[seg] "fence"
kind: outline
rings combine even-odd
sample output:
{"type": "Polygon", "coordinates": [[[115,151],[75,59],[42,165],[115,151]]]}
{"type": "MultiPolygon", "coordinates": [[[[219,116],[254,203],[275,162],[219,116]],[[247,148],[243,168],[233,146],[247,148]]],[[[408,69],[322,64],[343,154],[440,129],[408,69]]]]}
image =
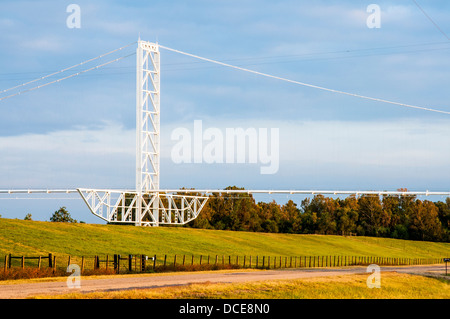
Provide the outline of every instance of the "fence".
{"type": "Polygon", "coordinates": [[[9,254],[4,257],[3,264],[4,271],[13,267],[46,267],[63,270],[70,264],[77,264],[82,274],[87,271],[106,270],[116,273],[120,273],[185,270],[208,269],[235,268],[274,269],[287,268],[317,268],[353,266],[362,266],[372,264],[376,264],[380,266],[394,266],[440,264],[444,262],[442,258],[401,258],[370,256],[264,256],[198,255],[176,255],[150,256],[142,254],[138,255],[125,255],[83,256],[58,256],[50,254],[45,256],[13,256],[9,254]]]}

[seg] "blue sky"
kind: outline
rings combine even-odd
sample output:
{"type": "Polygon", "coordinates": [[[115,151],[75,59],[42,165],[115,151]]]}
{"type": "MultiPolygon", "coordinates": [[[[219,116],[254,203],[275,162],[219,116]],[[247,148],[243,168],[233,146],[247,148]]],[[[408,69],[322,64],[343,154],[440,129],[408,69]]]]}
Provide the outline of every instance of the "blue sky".
{"type": "MultiPolygon", "coordinates": [[[[134,1],[0,1],[0,91],[76,64],[136,41],[138,37],[176,49],[286,78],[344,91],[410,104],[450,111],[449,97],[450,43],[446,35],[450,35],[450,3],[446,1],[417,1],[441,31],[422,13],[412,0],[372,1],[134,1]],[[67,6],[73,2],[81,7],[81,29],[71,29],[66,26],[67,6]],[[370,14],[365,10],[372,2],[381,8],[381,28],[368,28],[366,21],[370,14]]],[[[375,189],[448,190],[450,150],[450,115],[423,111],[320,91],[206,63],[161,49],[162,75],[161,94],[161,125],[162,137],[161,188],[221,188],[232,185],[256,189],[375,189]],[[275,175],[261,175],[256,164],[174,164],[169,155],[175,142],[170,139],[171,132],[178,127],[192,128],[195,120],[202,120],[204,128],[280,128],[280,169],[275,175]]],[[[102,68],[28,93],[0,101],[0,188],[133,188],[135,184],[135,55],[102,68]]],[[[65,204],[75,219],[97,222],[80,200],[4,200],[0,201],[0,216],[22,218],[29,212],[36,219],[48,220],[52,212],[65,204]]],[[[81,70],[134,52],[134,45],[76,70],[81,70]]]]}

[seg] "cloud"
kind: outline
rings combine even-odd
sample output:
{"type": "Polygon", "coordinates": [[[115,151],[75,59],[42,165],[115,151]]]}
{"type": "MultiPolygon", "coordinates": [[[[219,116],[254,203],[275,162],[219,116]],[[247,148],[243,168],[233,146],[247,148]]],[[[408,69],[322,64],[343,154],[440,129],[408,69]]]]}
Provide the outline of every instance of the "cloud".
{"type": "Polygon", "coordinates": [[[0,168],[0,187],[5,188],[30,187],[32,188],[71,187],[95,186],[100,187],[122,187],[120,185],[133,183],[134,176],[135,130],[127,130],[117,123],[105,123],[102,127],[95,129],[77,129],[57,131],[44,134],[30,134],[6,137],[0,137],[0,168]]]}
{"type": "Polygon", "coordinates": [[[450,120],[414,120],[410,119],[365,121],[305,121],[283,120],[228,120],[217,122],[212,118],[203,120],[203,130],[214,127],[225,132],[226,128],[279,128],[280,135],[279,146],[279,170],[275,175],[262,176],[259,169],[261,163],[253,164],[175,164],[171,158],[171,148],[178,142],[169,140],[171,131],[182,126],[192,131],[193,123],[185,122],[163,127],[162,165],[166,179],[162,180],[163,185],[176,185],[180,187],[215,187],[239,184],[246,187],[253,185],[258,189],[265,187],[282,189],[287,187],[302,188],[315,185],[319,188],[357,187],[388,189],[411,185],[419,187],[442,187],[444,181],[450,177],[447,168],[450,157],[450,150],[445,146],[450,144],[450,120]]]}
{"type": "Polygon", "coordinates": [[[45,52],[49,53],[50,52],[57,53],[64,52],[65,48],[62,41],[58,38],[53,36],[40,36],[42,37],[37,37],[20,42],[22,49],[37,51],[45,52]]]}

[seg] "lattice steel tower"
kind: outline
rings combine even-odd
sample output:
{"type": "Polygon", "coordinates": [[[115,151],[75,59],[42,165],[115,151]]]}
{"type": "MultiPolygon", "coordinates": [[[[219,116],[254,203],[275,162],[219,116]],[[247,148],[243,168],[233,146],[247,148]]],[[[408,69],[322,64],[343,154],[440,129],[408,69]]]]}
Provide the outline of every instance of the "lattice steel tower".
{"type": "Polygon", "coordinates": [[[160,54],[157,44],[150,43],[143,41],[138,41],[136,68],[137,81],[136,82],[136,138],[136,190],[145,193],[150,191],[159,189],[160,169],[159,155],[160,153],[160,54]]]}
{"type": "Polygon", "coordinates": [[[184,224],[196,218],[207,201],[207,197],[203,196],[179,195],[160,191],[160,85],[161,79],[159,47],[157,43],[146,42],[139,39],[137,43],[136,76],[136,189],[130,191],[105,189],[101,190],[81,188],[77,189],[93,214],[110,223],[132,223],[136,225],[155,226],[162,224],[184,224]]]}

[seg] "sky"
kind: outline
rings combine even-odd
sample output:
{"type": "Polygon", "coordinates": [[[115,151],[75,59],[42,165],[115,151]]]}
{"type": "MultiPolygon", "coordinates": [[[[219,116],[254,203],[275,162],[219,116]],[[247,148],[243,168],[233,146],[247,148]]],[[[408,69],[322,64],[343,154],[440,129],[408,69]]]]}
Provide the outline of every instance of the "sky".
{"type": "MultiPolygon", "coordinates": [[[[450,30],[450,2],[441,0],[357,1],[128,1],[3,1],[0,7],[0,98],[126,56],[119,61],[41,88],[0,100],[0,189],[46,188],[100,188],[129,189],[135,186],[136,69],[135,42],[139,39],[158,43],[164,46],[264,73],[323,87],[391,101],[449,112],[450,30]],[[54,76],[12,90],[8,89],[92,59],[129,44],[126,48],[54,76]],[[71,3],[80,7],[79,27],[69,28],[72,11],[66,10],[71,3]],[[372,3],[380,7],[379,26],[370,25],[375,12],[367,10],[372,3]]],[[[402,187],[411,190],[449,191],[450,115],[369,100],[311,88],[209,63],[161,48],[161,188],[224,188],[231,185],[253,189],[278,189],[395,190],[402,187]],[[173,138],[173,132],[182,128],[194,134],[194,121],[201,121],[203,130],[212,129],[225,135],[227,129],[278,129],[278,168],[274,174],[261,174],[262,156],[255,163],[175,163],[172,152],[179,141],[173,138]]],[[[19,196],[6,195],[0,198],[0,216],[21,219],[29,212],[37,220],[47,220],[60,206],[66,206],[74,219],[90,222],[103,222],[92,215],[77,195],[19,196]]],[[[298,203],[302,198],[284,196],[276,201],[293,200],[298,203]]]]}

